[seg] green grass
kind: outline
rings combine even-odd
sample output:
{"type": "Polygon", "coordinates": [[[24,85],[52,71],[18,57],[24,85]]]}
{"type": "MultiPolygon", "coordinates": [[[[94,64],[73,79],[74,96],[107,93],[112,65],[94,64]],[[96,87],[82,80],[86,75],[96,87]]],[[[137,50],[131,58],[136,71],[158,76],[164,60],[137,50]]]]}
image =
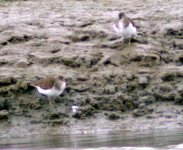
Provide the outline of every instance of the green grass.
{"type": "Polygon", "coordinates": [[[6,0],[0,0],[0,7],[4,7],[6,2],[6,0]]]}
{"type": "Polygon", "coordinates": [[[23,1],[21,0],[0,0],[0,7],[4,7],[7,6],[8,3],[19,1],[23,1]]]}

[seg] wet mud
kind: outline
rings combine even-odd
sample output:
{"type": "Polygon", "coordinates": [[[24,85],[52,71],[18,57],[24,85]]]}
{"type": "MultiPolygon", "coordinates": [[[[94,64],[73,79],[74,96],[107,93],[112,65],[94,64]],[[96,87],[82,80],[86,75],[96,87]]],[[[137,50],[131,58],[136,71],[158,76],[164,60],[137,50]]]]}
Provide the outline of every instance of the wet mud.
{"type": "Polygon", "coordinates": [[[0,137],[11,137],[24,136],[36,134],[37,135],[49,133],[54,134],[100,133],[115,130],[141,130],[157,128],[178,128],[183,126],[183,65],[183,27],[182,25],[183,11],[181,6],[182,0],[174,0],[167,2],[162,0],[148,1],[108,1],[98,0],[92,1],[66,0],[45,0],[9,1],[4,0],[0,2],[0,109],[0,137]],[[39,94],[30,84],[36,80],[48,76],[57,76],[62,74],[66,79],[67,87],[64,93],[56,99],[51,108],[46,97],[39,94]],[[113,32],[111,27],[113,22],[121,11],[125,12],[139,26],[138,35],[130,44],[124,42],[113,32]],[[76,113],[71,112],[71,108],[75,103],[79,108],[76,113]]]}

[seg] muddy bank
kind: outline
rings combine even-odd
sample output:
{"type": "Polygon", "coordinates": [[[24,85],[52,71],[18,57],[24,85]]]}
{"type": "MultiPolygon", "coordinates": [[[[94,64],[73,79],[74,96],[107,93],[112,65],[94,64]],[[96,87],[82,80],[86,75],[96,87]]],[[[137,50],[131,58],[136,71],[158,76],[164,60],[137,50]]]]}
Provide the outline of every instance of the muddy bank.
{"type": "Polygon", "coordinates": [[[183,50],[183,31],[182,22],[183,14],[180,0],[174,0],[168,3],[163,1],[144,2],[130,1],[126,2],[116,1],[76,1],[72,0],[68,1],[45,1],[40,0],[36,1],[4,1],[0,3],[0,96],[0,132],[0,137],[21,136],[35,134],[41,134],[49,132],[63,134],[75,133],[106,132],[114,129],[132,130],[136,130],[158,128],[175,128],[182,127],[183,113],[183,50]],[[55,76],[62,75],[66,78],[67,88],[63,94],[55,102],[54,106],[50,107],[46,98],[38,94],[35,89],[30,86],[31,82],[49,75],[55,76]],[[131,44],[125,44],[118,39],[111,29],[111,24],[116,18],[119,11],[123,11],[130,16],[139,26],[138,38],[134,39],[131,44]],[[77,113],[71,113],[71,107],[74,103],[80,108],[77,113]]]}

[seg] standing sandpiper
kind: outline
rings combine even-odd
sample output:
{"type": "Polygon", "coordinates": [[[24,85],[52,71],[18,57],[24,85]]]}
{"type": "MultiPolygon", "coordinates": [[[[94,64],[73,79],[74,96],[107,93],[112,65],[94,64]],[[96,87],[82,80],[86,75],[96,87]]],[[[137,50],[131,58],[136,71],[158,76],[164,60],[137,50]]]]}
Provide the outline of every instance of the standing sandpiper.
{"type": "Polygon", "coordinates": [[[50,105],[52,105],[51,100],[52,97],[57,97],[61,94],[62,94],[66,86],[66,83],[63,77],[61,76],[56,77],[58,78],[48,77],[46,78],[38,81],[31,85],[36,88],[37,88],[37,89],[39,93],[44,95],[47,96],[50,103],[50,105]]]}
{"type": "Polygon", "coordinates": [[[113,25],[113,28],[115,32],[121,36],[124,40],[129,39],[131,40],[131,38],[137,35],[137,28],[133,21],[122,12],[118,14],[120,15],[119,16],[118,20],[115,21],[113,25]]]}

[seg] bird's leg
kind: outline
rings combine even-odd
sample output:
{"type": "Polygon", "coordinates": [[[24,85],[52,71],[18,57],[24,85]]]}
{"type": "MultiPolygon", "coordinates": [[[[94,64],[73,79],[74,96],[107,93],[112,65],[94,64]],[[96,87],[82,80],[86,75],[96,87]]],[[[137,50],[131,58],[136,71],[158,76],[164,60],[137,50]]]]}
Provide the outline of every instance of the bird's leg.
{"type": "Polygon", "coordinates": [[[128,44],[131,44],[131,38],[129,38],[128,44]]]}
{"type": "Polygon", "coordinates": [[[51,106],[52,106],[51,99],[51,97],[48,97],[48,98],[50,105],[51,106]]]}

